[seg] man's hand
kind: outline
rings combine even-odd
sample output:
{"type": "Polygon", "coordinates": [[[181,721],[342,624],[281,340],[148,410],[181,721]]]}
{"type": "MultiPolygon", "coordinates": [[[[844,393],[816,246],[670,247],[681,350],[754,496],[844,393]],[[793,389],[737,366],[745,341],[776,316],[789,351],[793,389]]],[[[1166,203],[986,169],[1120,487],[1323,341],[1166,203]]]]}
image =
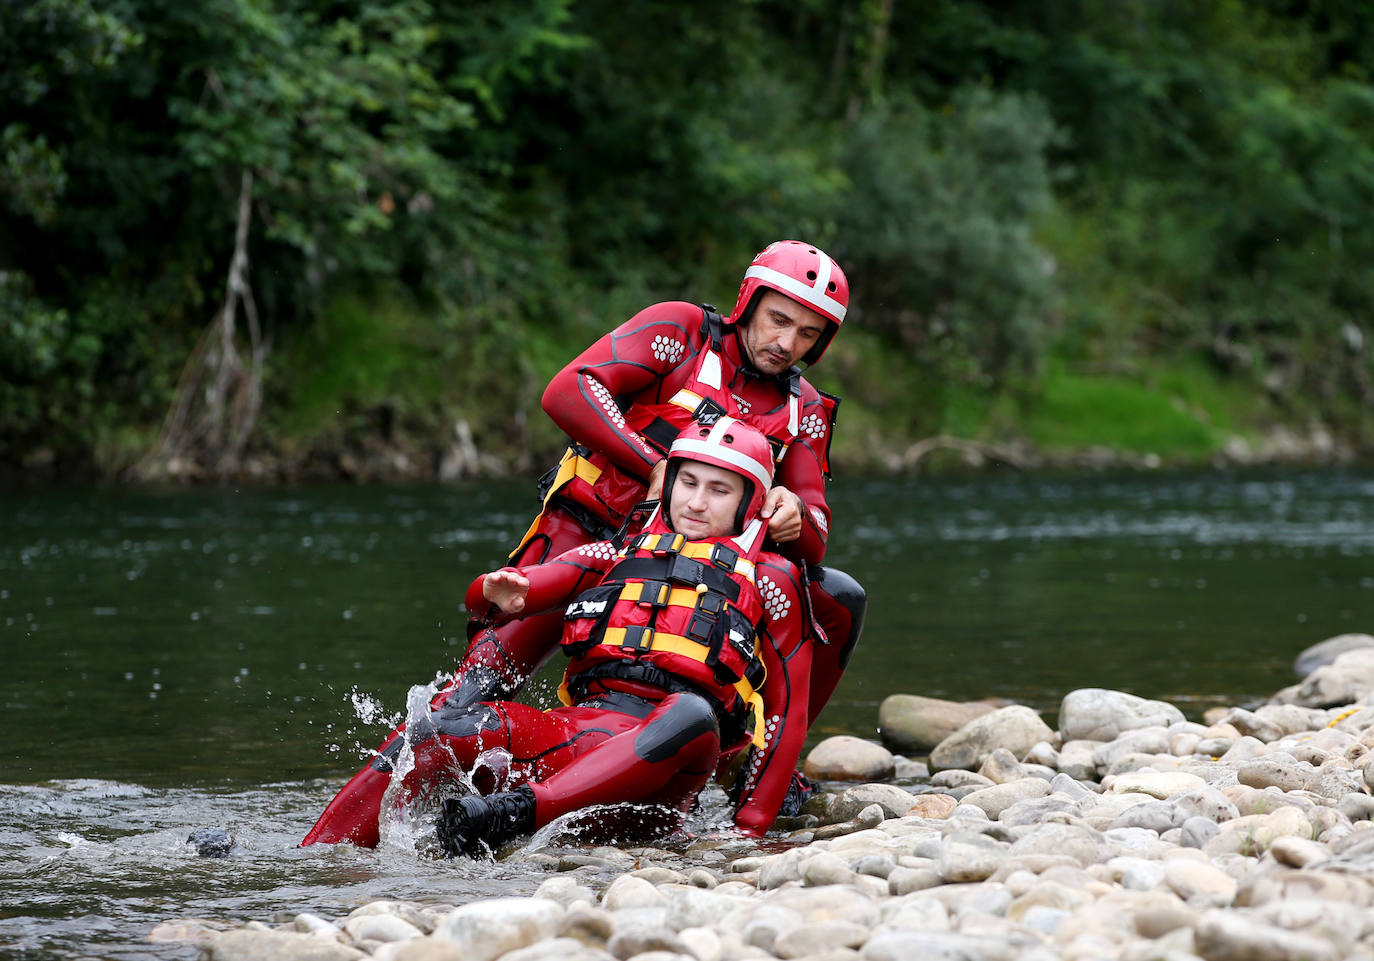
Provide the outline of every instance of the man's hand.
{"type": "Polygon", "coordinates": [[[777,486],[770,489],[764,501],[760,516],[767,521],[768,536],[776,543],[784,543],[796,540],[800,537],[802,526],[802,513],[804,506],[800,496],[783,486],[777,486]]]}
{"type": "Polygon", "coordinates": [[[499,570],[486,575],[483,581],[482,588],[483,597],[497,606],[503,613],[516,614],[525,608],[525,599],[529,589],[529,580],[518,572],[507,570],[499,570]]]}
{"type": "Polygon", "coordinates": [[[657,462],[651,470],[648,480],[647,500],[661,500],[664,475],[666,470],[667,460],[666,458],[657,462]]]}

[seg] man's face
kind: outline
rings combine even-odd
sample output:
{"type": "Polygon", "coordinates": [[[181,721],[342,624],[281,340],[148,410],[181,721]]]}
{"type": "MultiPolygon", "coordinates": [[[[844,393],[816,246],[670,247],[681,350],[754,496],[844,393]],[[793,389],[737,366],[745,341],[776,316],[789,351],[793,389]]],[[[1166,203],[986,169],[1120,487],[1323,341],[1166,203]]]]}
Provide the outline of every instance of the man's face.
{"type": "Polygon", "coordinates": [[[716,466],[692,461],[684,461],[679,464],[670,499],[670,518],[675,531],[691,540],[724,536],[733,533],[737,513],[745,488],[745,480],[740,475],[716,466]]]}
{"type": "Polygon", "coordinates": [[[785,372],[802,358],[818,340],[829,322],[823,315],[774,290],[765,290],[759,299],[753,312],[739,333],[746,358],[761,373],[772,376],[785,372]]]}

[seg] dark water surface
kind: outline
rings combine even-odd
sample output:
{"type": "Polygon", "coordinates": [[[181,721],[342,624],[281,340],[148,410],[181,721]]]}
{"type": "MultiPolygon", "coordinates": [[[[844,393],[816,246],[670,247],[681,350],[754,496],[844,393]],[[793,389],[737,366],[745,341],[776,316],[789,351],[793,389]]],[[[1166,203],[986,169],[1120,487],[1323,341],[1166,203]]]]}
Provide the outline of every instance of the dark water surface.
{"type": "MultiPolygon", "coordinates": [[[[442,488],[128,492],[92,490],[0,493],[0,933],[0,956],[25,958],[194,958],[195,947],[143,942],[158,922],[188,917],[268,920],[308,909],[336,919],[360,903],[387,897],[458,904],[480,894],[530,892],[544,877],[528,866],[438,862],[399,842],[377,851],[294,847],[320,810],[405,706],[406,689],[451,666],[465,641],[461,594],[475,573],[498,565],[532,514],[530,485],[522,482],[442,488]],[[183,841],[198,826],[226,826],[240,845],[227,860],[198,859],[183,841]]],[[[879,701],[898,691],[959,699],[998,696],[1030,704],[1052,718],[1064,693],[1082,686],[1110,687],[1173,701],[1195,718],[1210,704],[1256,702],[1293,681],[1289,666],[1300,649],[1337,633],[1374,631],[1374,471],[1327,472],[843,481],[832,488],[836,532],[830,559],[866,584],[872,604],[864,642],[812,738],[833,733],[874,735],[879,701]]]]}

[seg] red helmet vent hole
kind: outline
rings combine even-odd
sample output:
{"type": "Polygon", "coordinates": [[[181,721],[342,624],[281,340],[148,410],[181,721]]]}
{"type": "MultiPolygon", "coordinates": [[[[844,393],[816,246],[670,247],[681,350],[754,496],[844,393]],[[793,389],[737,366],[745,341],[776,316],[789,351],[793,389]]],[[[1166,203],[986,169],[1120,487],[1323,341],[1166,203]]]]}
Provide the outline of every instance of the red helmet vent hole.
{"type": "Polygon", "coordinates": [[[817,277],[816,271],[812,270],[808,270],[806,274],[808,280],[814,281],[817,277]]]}
{"type": "Polygon", "coordinates": [[[827,288],[829,292],[836,292],[837,286],[833,281],[828,283],[827,288]]]}

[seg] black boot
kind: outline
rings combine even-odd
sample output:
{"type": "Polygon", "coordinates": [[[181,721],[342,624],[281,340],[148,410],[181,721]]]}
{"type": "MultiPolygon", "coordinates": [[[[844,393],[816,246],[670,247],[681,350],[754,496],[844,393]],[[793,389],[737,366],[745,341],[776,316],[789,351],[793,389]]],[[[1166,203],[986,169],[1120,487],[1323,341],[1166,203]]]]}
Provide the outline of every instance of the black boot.
{"type": "Polygon", "coordinates": [[[448,856],[479,857],[494,851],[503,843],[521,835],[534,832],[536,803],[532,790],[525,784],[513,791],[493,794],[485,797],[475,796],[452,798],[445,801],[436,824],[437,838],[448,856]]]}
{"type": "Polygon", "coordinates": [[[785,796],[779,810],[779,816],[786,817],[795,817],[801,814],[802,808],[806,801],[820,789],[816,783],[799,772],[794,771],[785,796]]]}

